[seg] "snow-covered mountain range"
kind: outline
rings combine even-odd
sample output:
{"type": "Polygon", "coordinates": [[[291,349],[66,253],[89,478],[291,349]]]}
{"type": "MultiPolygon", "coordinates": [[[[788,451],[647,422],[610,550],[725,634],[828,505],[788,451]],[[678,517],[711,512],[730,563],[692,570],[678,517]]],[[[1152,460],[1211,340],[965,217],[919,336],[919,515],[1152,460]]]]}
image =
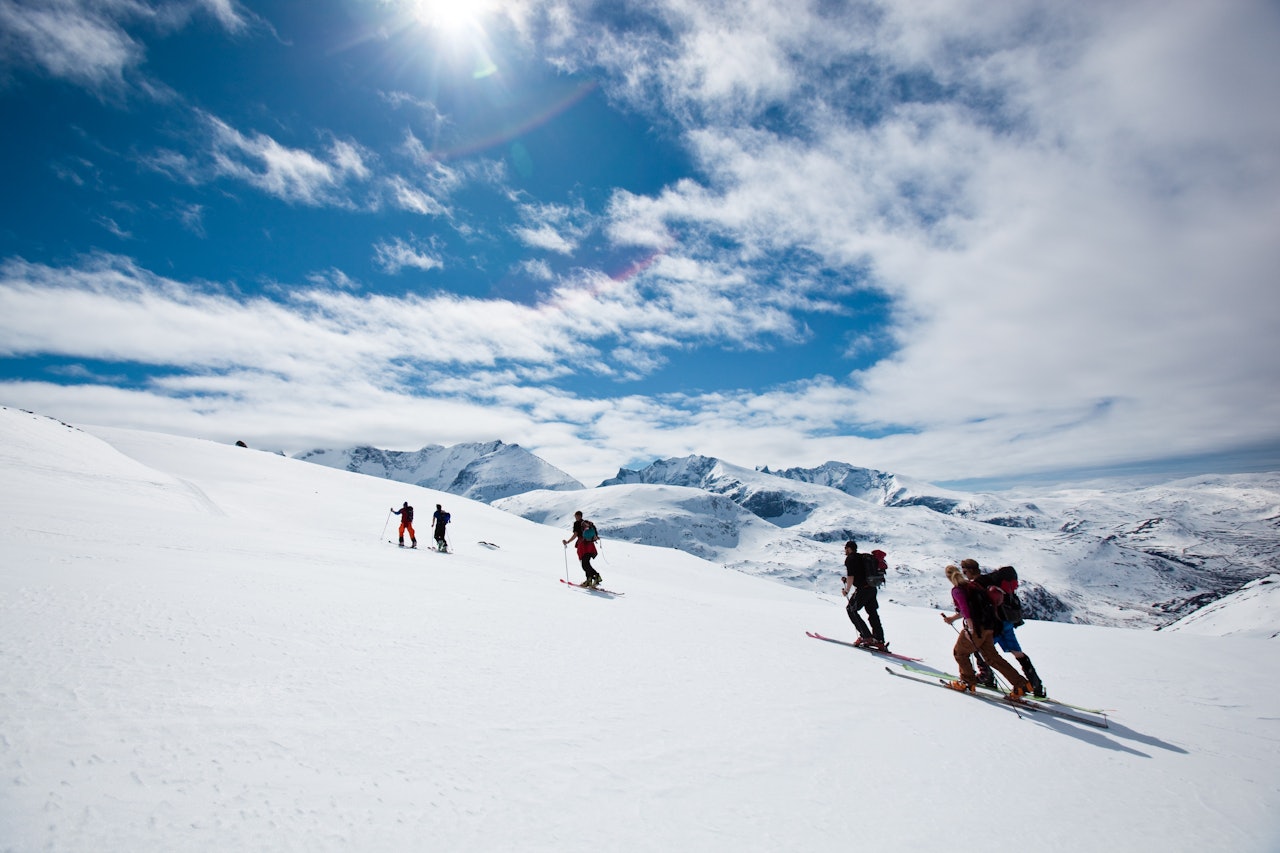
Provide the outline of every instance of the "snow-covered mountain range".
{"type": "Polygon", "coordinates": [[[1152,628],[1167,625],[1257,579],[1280,572],[1280,474],[1204,476],[1154,485],[1123,485],[997,494],[960,492],[898,475],[834,461],[813,468],[751,469],[703,455],[659,460],[640,470],[624,469],[592,490],[517,445],[494,443],[425,448],[409,453],[364,448],[312,451],[296,458],[475,498],[534,521],[553,524],[582,508],[609,538],[678,549],[745,573],[768,577],[797,587],[833,592],[842,569],[841,543],[848,539],[887,551],[892,569],[883,596],[902,603],[944,607],[936,580],[945,565],[970,556],[989,568],[1014,564],[1022,578],[1024,603],[1037,619],[1152,628]]]}
{"type": "Polygon", "coordinates": [[[343,449],[316,449],[297,454],[295,458],[333,468],[385,478],[446,492],[488,503],[500,498],[535,489],[562,490],[583,489],[583,484],[516,444],[493,441],[486,443],[467,443],[446,447],[432,444],[416,451],[391,451],[365,446],[343,449]]]}

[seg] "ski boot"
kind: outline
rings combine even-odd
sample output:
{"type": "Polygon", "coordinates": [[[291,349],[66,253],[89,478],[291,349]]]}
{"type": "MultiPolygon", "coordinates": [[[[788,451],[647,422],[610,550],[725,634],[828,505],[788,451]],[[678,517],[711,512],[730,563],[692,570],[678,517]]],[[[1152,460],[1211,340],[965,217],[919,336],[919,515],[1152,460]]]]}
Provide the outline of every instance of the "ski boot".
{"type": "Polygon", "coordinates": [[[1038,698],[1045,698],[1047,695],[1043,684],[1039,677],[1037,672],[1029,657],[1025,655],[1018,660],[1021,666],[1027,679],[1031,686],[1033,695],[1038,698]]]}
{"type": "Polygon", "coordinates": [[[953,680],[955,681],[944,682],[946,686],[952,689],[963,692],[976,693],[976,684],[972,682],[967,682],[963,680],[953,680]]]}

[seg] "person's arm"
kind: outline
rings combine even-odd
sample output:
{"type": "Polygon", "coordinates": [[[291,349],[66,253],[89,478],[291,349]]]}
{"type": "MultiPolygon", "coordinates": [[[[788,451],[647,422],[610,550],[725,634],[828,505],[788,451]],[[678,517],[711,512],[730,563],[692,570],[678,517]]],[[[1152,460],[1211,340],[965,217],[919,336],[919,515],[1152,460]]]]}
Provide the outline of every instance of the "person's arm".
{"type": "Polygon", "coordinates": [[[952,588],[952,597],[957,611],[957,615],[962,618],[965,629],[972,633],[972,621],[967,599],[963,588],[958,586],[952,588]]]}

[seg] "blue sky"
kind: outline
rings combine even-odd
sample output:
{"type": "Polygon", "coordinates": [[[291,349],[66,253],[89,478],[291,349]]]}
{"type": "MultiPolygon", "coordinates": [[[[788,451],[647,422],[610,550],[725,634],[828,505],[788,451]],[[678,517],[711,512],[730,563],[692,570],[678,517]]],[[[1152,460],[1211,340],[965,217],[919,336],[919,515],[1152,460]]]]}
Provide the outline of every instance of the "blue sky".
{"type": "Polygon", "coordinates": [[[520,443],[589,484],[651,459],[699,452],[746,465],[797,466],[835,459],[939,481],[989,482],[1111,472],[1275,469],[1280,463],[1280,294],[1280,59],[1280,10],[1269,2],[974,3],[770,2],[603,4],[562,0],[449,4],[415,0],[320,0],[308,4],[227,0],[0,0],[0,180],[0,402],[77,422],[153,429],[292,451],[360,443],[400,449],[494,439],[520,443]]]}

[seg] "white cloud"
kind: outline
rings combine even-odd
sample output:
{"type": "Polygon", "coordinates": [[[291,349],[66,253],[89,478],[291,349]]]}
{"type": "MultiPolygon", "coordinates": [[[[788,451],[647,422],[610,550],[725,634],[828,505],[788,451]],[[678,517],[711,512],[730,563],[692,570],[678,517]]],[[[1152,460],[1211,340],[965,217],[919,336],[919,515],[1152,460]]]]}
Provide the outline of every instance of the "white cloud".
{"type": "Polygon", "coordinates": [[[0,46],[8,56],[6,64],[27,63],[37,66],[46,73],[92,88],[117,87],[123,84],[125,70],[141,62],[145,50],[110,16],[86,3],[54,2],[30,5],[5,2],[0,5],[0,46]]]}
{"type": "Polygon", "coordinates": [[[525,224],[513,230],[515,237],[527,246],[568,256],[573,254],[591,229],[591,216],[581,203],[574,206],[555,204],[520,204],[517,211],[525,224]]]}
{"type": "MultiPolygon", "coordinates": [[[[235,0],[177,0],[173,2],[148,2],[144,0],[5,0],[0,3],[0,64],[38,70],[95,91],[119,92],[127,86],[128,74],[138,74],[147,54],[142,41],[128,30],[141,28],[164,33],[187,26],[194,11],[204,9],[228,32],[243,33],[260,20],[235,0]]],[[[155,96],[164,89],[140,76],[135,78],[139,91],[155,96]]]]}
{"type": "Polygon", "coordinates": [[[437,253],[433,253],[413,241],[407,241],[397,238],[389,242],[381,242],[375,245],[374,259],[378,266],[390,274],[397,274],[407,267],[425,271],[444,268],[444,262],[437,253]]]}
{"type": "Polygon", "coordinates": [[[427,192],[410,184],[407,180],[400,176],[393,176],[389,181],[393,202],[397,208],[424,215],[431,216],[442,215],[448,213],[448,208],[427,192]]]}
{"type": "Polygon", "coordinates": [[[528,246],[566,255],[572,254],[577,244],[568,240],[548,224],[536,227],[523,227],[515,229],[514,233],[519,240],[528,246]]]}
{"type": "Polygon", "coordinates": [[[263,133],[245,135],[216,117],[206,115],[205,119],[211,132],[210,141],[213,170],[217,175],[234,178],[288,202],[314,206],[326,204],[346,205],[350,203],[346,196],[348,184],[362,182],[369,177],[370,171],[358,146],[348,141],[334,140],[324,158],[305,150],[289,148],[263,133]]]}

